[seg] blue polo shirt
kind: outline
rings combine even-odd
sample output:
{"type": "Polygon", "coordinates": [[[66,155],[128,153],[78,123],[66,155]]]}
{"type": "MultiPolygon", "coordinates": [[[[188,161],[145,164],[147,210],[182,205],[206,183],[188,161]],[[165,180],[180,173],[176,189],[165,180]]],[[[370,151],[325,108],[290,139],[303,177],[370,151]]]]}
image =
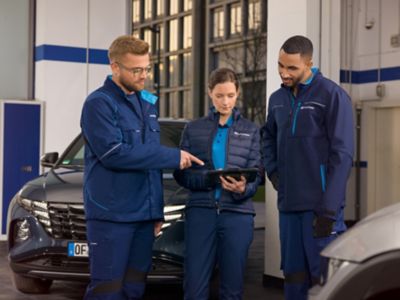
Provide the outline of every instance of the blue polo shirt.
{"type": "MultiPolygon", "coordinates": [[[[212,146],[212,158],[215,169],[224,169],[226,164],[226,150],[228,135],[229,127],[233,124],[233,119],[232,114],[224,125],[219,124],[216,136],[214,138],[212,146]]],[[[215,192],[215,197],[217,200],[221,197],[222,188],[218,185],[215,192]]]]}

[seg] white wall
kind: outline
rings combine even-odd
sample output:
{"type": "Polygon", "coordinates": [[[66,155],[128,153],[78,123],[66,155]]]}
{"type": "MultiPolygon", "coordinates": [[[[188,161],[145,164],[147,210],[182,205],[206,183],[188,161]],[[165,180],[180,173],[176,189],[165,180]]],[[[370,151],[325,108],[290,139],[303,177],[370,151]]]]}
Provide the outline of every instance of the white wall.
{"type": "Polygon", "coordinates": [[[352,82],[343,85],[351,95],[353,100],[361,110],[361,160],[367,163],[367,167],[361,169],[361,218],[388,204],[400,201],[400,195],[393,194],[388,200],[388,195],[385,191],[393,190],[394,185],[399,184],[391,174],[400,168],[400,152],[396,147],[399,143],[399,136],[391,134],[396,126],[396,118],[400,118],[398,111],[400,104],[400,36],[398,36],[399,44],[395,46],[391,44],[391,37],[400,34],[400,0],[343,0],[342,17],[343,22],[342,33],[343,48],[342,53],[342,69],[355,71],[352,82]],[[378,85],[384,86],[385,93],[381,97],[376,92],[378,85]],[[365,76],[367,70],[373,74],[373,78],[369,81],[365,76]],[[385,173],[381,173],[382,166],[387,166],[385,173]],[[381,77],[378,76],[378,70],[382,70],[381,77]],[[385,151],[391,155],[380,155],[385,151]]]}
{"type": "Polygon", "coordinates": [[[105,63],[92,63],[89,55],[89,50],[98,49],[104,54],[113,40],[118,36],[129,32],[130,21],[129,14],[129,0],[71,0],[67,1],[59,0],[37,0],[36,31],[36,49],[44,48],[49,52],[53,46],[73,47],[71,48],[52,48],[54,54],[58,57],[55,61],[48,52],[40,60],[36,60],[35,69],[35,98],[45,102],[46,110],[44,126],[45,141],[44,152],[57,151],[62,152],[70,141],[77,135],[80,130],[79,124],[81,107],[87,95],[102,84],[109,71],[109,66],[105,63]],[[83,51],[83,58],[76,62],[68,61],[68,57],[73,58],[73,54],[69,55],[68,50],[73,50],[83,51]]]}
{"type": "MultiPolygon", "coordinates": [[[[300,34],[308,36],[313,42],[315,47],[314,64],[319,66],[324,75],[342,85],[352,97],[353,105],[361,109],[361,141],[360,146],[361,162],[367,164],[361,170],[360,182],[361,218],[391,203],[400,201],[398,190],[398,170],[400,170],[400,140],[396,130],[400,114],[400,0],[371,0],[289,1],[269,0],[268,4],[267,83],[267,98],[281,84],[277,71],[277,53],[284,40],[291,35],[300,34]],[[384,95],[378,96],[376,90],[378,85],[384,85],[384,95]],[[346,79],[338,76],[345,71],[351,71],[352,76],[346,79]],[[399,45],[392,45],[391,40],[396,34],[399,41],[399,45]],[[368,80],[368,74],[372,71],[373,79],[368,80]],[[381,77],[376,76],[381,69],[381,77]]],[[[276,194],[267,182],[266,192],[265,275],[280,277],[279,265],[280,261],[276,201],[276,194]]],[[[355,215],[355,169],[353,167],[348,185],[346,219],[353,219],[355,215]]]]}
{"type": "Polygon", "coordinates": [[[31,83],[32,77],[31,58],[32,52],[31,27],[32,23],[30,0],[18,1],[0,0],[0,38],[1,42],[0,53],[0,99],[17,99],[24,100],[31,99],[32,95],[32,87],[31,83]]]}

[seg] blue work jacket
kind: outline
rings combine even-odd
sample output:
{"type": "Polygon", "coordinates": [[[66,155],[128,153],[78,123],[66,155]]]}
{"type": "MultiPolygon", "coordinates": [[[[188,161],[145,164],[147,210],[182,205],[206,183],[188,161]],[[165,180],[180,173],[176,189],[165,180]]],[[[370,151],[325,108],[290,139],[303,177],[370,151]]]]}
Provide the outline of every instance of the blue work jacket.
{"type": "Polygon", "coordinates": [[[219,119],[219,113],[211,109],[209,115],[191,122],[187,124],[184,130],[181,142],[181,149],[188,151],[202,160],[206,164],[203,166],[193,164],[192,167],[186,170],[175,170],[174,176],[178,183],[191,191],[187,207],[204,207],[217,208],[220,210],[226,210],[254,214],[254,210],[251,198],[256,193],[258,186],[262,180],[263,172],[260,148],[260,135],[259,128],[253,123],[242,117],[237,109],[233,109],[233,122],[228,131],[228,135],[226,145],[226,159],[225,168],[260,168],[260,172],[254,182],[247,183],[244,194],[233,193],[222,189],[220,198],[217,201],[215,197],[215,182],[210,182],[206,172],[215,169],[212,159],[212,145],[218,129],[219,119]]]}
{"type": "Polygon", "coordinates": [[[264,165],[269,179],[278,174],[279,179],[278,198],[278,207],[280,211],[286,212],[312,210],[318,215],[323,215],[334,219],[340,208],[344,206],[345,202],[346,185],[352,164],[354,131],[352,105],[349,96],[342,88],[330,80],[323,77],[318,70],[309,84],[299,84],[298,95],[294,97],[291,90],[283,85],[271,95],[268,106],[268,113],[266,123],[262,130],[264,165]]]}
{"type": "Polygon", "coordinates": [[[108,77],[105,81],[104,85],[89,95],[84,104],[81,117],[81,124],[82,132],[86,142],[85,147],[84,198],[86,219],[105,220],[120,222],[128,222],[163,219],[163,190],[161,168],[179,168],[180,160],[180,150],[176,148],[171,148],[160,145],[160,128],[158,122],[158,114],[155,105],[144,100],[140,92],[136,93],[139,100],[127,97],[121,88],[108,77]]]}

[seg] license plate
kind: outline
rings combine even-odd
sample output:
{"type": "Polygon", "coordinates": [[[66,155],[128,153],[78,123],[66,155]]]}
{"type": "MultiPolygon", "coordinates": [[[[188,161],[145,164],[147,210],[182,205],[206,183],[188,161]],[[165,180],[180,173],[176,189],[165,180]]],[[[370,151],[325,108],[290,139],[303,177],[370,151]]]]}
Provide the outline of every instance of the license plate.
{"type": "Polygon", "coordinates": [[[88,257],[89,253],[89,248],[87,243],[73,242],[69,242],[68,245],[68,256],[71,257],[88,257]]]}

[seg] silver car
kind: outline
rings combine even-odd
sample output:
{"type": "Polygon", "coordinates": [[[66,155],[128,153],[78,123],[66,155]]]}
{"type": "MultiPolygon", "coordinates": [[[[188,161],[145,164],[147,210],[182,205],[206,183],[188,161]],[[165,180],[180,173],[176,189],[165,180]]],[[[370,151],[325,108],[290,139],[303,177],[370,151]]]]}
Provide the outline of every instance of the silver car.
{"type": "Polygon", "coordinates": [[[381,209],[359,222],[324,249],[321,254],[323,258],[323,273],[320,284],[312,288],[309,292],[309,300],[320,300],[373,299],[400,299],[400,203],[381,209]]]}

